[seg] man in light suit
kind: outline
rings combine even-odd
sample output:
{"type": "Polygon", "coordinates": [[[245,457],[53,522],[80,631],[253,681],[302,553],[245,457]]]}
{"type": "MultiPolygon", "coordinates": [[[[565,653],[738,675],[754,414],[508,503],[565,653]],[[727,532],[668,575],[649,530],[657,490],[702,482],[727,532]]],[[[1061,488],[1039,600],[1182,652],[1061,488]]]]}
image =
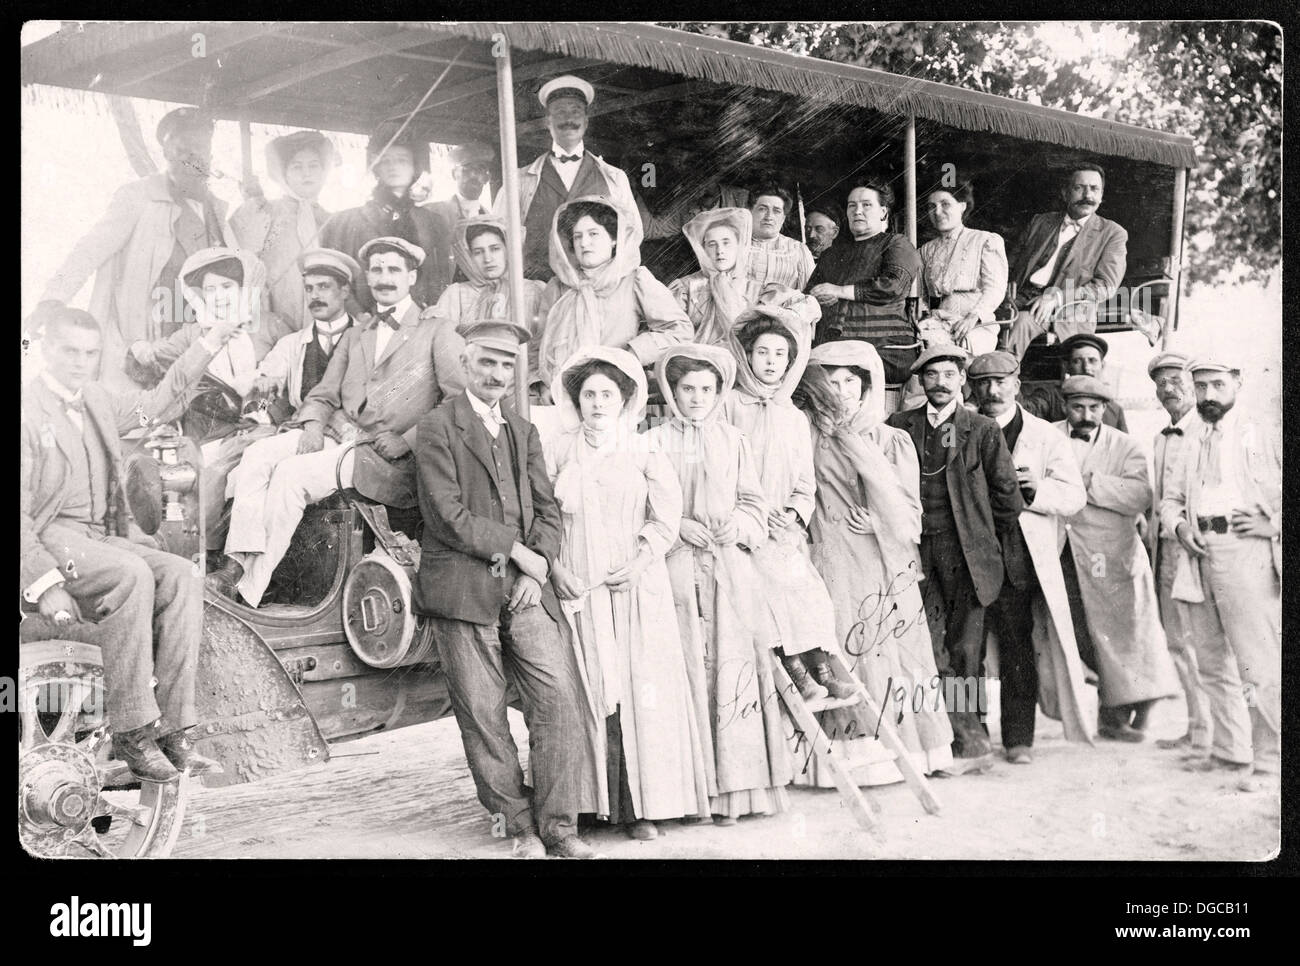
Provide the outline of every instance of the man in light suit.
{"type": "Polygon", "coordinates": [[[393,507],[415,506],[415,467],[412,455],[417,420],[446,397],[463,389],[463,378],[455,369],[463,342],[453,329],[436,319],[421,319],[421,309],[409,296],[425,252],[399,237],[382,237],[368,242],[361,251],[369,285],[377,304],[376,316],[365,329],[350,328],[337,348],[320,383],[308,395],[292,423],[301,427],[251,445],[231,478],[234,500],[226,545],[227,563],[208,577],[209,589],[233,598],[236,589],[248,605],[257,607],[307,505],[350,486],[364,497],[393,507]]]}
{"type": "Polygon", "coordinates": [[[1222,760],[1245,764],[1251,762],[1250,723],[1235,659],[1222,660],[1215,670],[1216,687],[1229,696],[1218,715],[1228,719],[1229,727],[1214,729],[1209,699],[1202,682],[1196,657],[1195,626],[1186,620],[1186,608],[1172,598],[1177,571],[1190,565],[1174,533],[1161,520],[1161,507],[1168,477],[1179,462],[1179,453],[1204,426],[1196,413],[1194,390],[1186,368],[1187,356],[1165,351],[1150,359],[1147,370],[1156,387],[1157,397],[1170,416],[1170,424],[1159,431],[1153,441],[1154,468],[1152,509],[1147,524],[1147,547],[1157,585],[1160,610],[1169,649],[1183,687],[1188,712],[1188,730],[1177,739],[1160,739],[1156,744],[1163,749],[1183,749],[1202,756],[1210,752],[1222,760]]]}
{"type": "Polygon", "coordinates": [[[114,195],[107,211],[77,243],[49,282],[29,326],[38,326],[44,314],[73,300],[92,274],[95,278],[88,311],[104,326],[101,380],[114,391],[129,392],[138,389],[122,374],[125,349],[135,340],[157,340],[173,333],[186,319],[185,303],[178,285],[182,265],[188,256],[206,247],[237,245],[227,220],[225,203],[213,196],[206,185],[211,166],[212,118],[196,108],[184,107],[167,113],[155,131],[168,169],[123,186],[114,195]]]}
{"type": "MultiPolygon", "coordinates": [[[[552,148],[519,171],[521,216],[524,226],[524,273],[526,277],[547,281],[554,275],[549,264],[549,238],[555,212],[566,201],[587,196],[607,196],[644,223],[647,215],[639,208],[626,173],[586,150],[583,140],[588,126],[587,110],[596,95],[592,86],[580,77],[566,75],[552,79],[542,86],[538,93],[552,138],[552,148]]],[[[505,193],[501,192],[496,200],[495,213],[505,218],[505,193]]]]}
{"type": "Polygon", "coordinates": [[[24,390],[21,414],[20,481],[20,609],[40,617],[21,621],[20,640],[70,639],[101,645],[114,753],[139,780],[168,782],[188,768],[194,775],[219,770],[220,765],[192,751],[184,730],[197,723],[194,694],[202,618],[202,586],[190,560],[162,551],[136,527],[120,490],[123,470],[119,433],[151,423],[199,375],[236,326],[216,326],[190,347],[156,390],[119,394],[92,380],[100,361],[102,338],[97,320],[83,310],[60,308],[49,313],[44,334],[44,371],[24,390]]]}
{"type": "Polygon", "coordinates": [[[506,320],[465,322],[459,329],[468,344],[462,357],[467,383],[466,392],[421,418],[418,428],[419,503],[425,524],[414,602],[416,612],[432,618],[441,663],[480,801],[514,838],[516,856],[590,858],[596,853],[576,835],[576,811],[583,742],[577,667],[560,631],[561,613],[547,577],[559,550],[561,525],[536,428],[501,402],[515,377],[517,347],[529,338],[529,329],[506,320]],[[511,681],[519,693],[528,729],[533,792],[528,795],[506,714],[506,686],[511,681]]]}
{"type": "Polygon", "coordinates": [[[960,402],[968,353],[952,344],[927,348],[913,365],[928,399],[926,405],[889,415],[886,423],[909,432],[919,457],[922,510],[921,558],[925,579],[925,607],[940,676],[945,680],[945,696],[952,694],[966,704],[948,707],[954,733],[953,758],[964,759],[957,770],[986,769],[991,763],[992,747],[980,716],[984,709],[984,611],[999,596],[1005,573],[1022,574],[1025,562],[1014,555],[1004,559],[1003,547],[1015,552],[1016,544],[1005,544],[1008,536],[1017,526],[1023,503],[1010,453],[996,421],[966,409],[960,402]]]}
{"type": "MultiPolygon", "coordinates": [[[[1195,562],[1187,581],[1175,587],[1171,596],[1184,604],[1184,617],[1192,623],[1199,667],[1210,701],[1216,739],[1226,717],[1224,710],[1235,698],[1222,682],[1221,669],[1234,655],[1244,685],[1252,732],[1253,775],[1242,775],[1246,791],[1276,784],[1280,773],[1281,686],[1281,451],[1277,435],[1235,408],[1242,378],[1235,364],[1213,356],[1189,362],[1201,424],[1183,447],[1167,479],[1161,507],[1161,518],[1195,562]]],[[[1219,757],[1217,752],[1197,769],[1248,772],[1240,763],[1219,757]]]]}
{"type": "Polygon", "coordinates": [[[1016,304],[1021,313],[1008,334],[1006,349],[1019,359],[1031,341],[1053,324],[1057,335],[1063,339],[1078,332],[1095,332],[1097,305],[1114,295],[1126,272],[1127,232],[1123,227],[1096,214],[1104,196],[1105,176],[1102,167],[1090,163],[1075,166],[1060,191],[1065,211],[1035,214],[1011,264],[1010,279],[1016,283],[1016,304]],[[1063,305],[1082,300],[1056,315],[1063,305]]]}
{"type": "Polygon", "coordinates": [[[1008,567],[998,598],[987,609],[989,629],[997,635],[1001,690],[1001,734],[1007,760],[1014,764],[1031,764],[1036,711],[1040,691],[1035,639],[1042,642],[1053,679],[1044,683],[1046,693],[1055,694],[1055,706],[1044,709],[1064,722],[1067,740],[1091,742],[1090,729],[1082,717],[1084,675],[1075,640],[1059,558],[1064,539],[1061,518],[1072,516],[1085,506],[1086,495],[1080,473],[1067,443],[1049,423],[1030,414],[1014,400],[1019,389],[1019,363],[1006,352],[992,352],[976,357],[967,371],[981,413],[997,422],[1011,451],[1024,507],[1017,530],[1008,533],[1007,544],[1020,543],[1020,551],[1007,557],[1025,559],[1026,566],[1019,573],[1008,567]]]}

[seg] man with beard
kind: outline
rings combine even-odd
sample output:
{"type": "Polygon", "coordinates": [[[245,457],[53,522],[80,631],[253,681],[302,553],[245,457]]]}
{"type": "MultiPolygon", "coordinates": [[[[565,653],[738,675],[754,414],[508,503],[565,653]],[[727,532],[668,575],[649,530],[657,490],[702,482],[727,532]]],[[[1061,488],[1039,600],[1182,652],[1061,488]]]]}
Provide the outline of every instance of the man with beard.
{"type": "Polygon", "coordinates": [[[821,256],[834,244],[840,230],[838,221],[833,211],[815,206],[809,210],[806,220],[807,245],[815,260],[820,260],[821,256]]]}
{"type": "Polygon", "coordinates": [[[1177,739],[1159,739],[1156,746],[1166,749],[1183,749],[1202,755],[1210,750],[1212,734],[1214,757],[1236,763],[1251,762],[1250,723],[1235,659],[1216,661],[1214,686],[1228,697],[1220,702],[1225,726],[1213,727],[1209,698],[1198,668],[1193,628],[1186,619],[1191,605],[1181,605],[1172,598],[1177,572],[1190,566],[1185,552],[1173,531],[1161,520],[1161,506],[1169,475],[1179,461],[1180,453],[1201,425],[1195,410],[1195,399],[1191,379],[1185,368],[1188,357],[1178,353],[1164,351],[1151,359],[1147,370],[1155,385],[1158,400],[1170,416],[1171,423],[1156,434],[1153,444],[1154,468],[1152,508],[1148,522],[1147,545],[1157,586],[1160,611],[1169,649],[1186,697],[1188,730],[1177,739]]]}
{"type": "Polygon", "coordinates": [[[1069,376],[1062,385],[1068,408],[1066,420],[1054,424],[1069,440],[1087,491],[1087,504],[1067,521],[1067,546],[1061,561],[1082,659],[1099,676],[1099,735],[1108,740],[1142,742],[1150,709],[1156,700],[1175,694],[1179,686],[1161,626],[1150,565],[1133,520],[1150,505],[1151,491],[1147,459],[1133,438],[1101,422],[1104,405],[1111,391],[1094,376],[1069,376]]]}
{"type": "Polygon", "coordinates": [[[887,384],[905,383],[917,354],[917,348],[899,349],[890,346],[913,345],[917,336],[906,315],[905,301],[922,266],[918,253],[904,236],[886,231],[894,203],[893,190],[883,181],[872,178],[855,185],[849,192],[846,214],[852,238],[849,243],[834,246],[824,252],[808,283],[807,291],[817,299],[823,309],[823,322],[817,327],[817,344],[838,339],[861,339],[875,346],[884,364],[887,384]]]}
{"type": "MultiPolygon", "coordinates": [[[[588,109],[596,94],[589,82],[572,75],[564,75],[544,83],[538,93],[552,139],[551,150],[519,170],[521,218],[524,226],[524,273],[527,278],[549,281],[553,274],[549,261],[549,238],[556,209],[568,201],[587,196],[608,197],[643,224],[645,218],[633,194],[627,174],[586,150],[584,139],[588,126],[588,109]]],[[[500,191],[493,212],[504,220],[506,194],[500,191]]]]}
{"type": "Polygon", "coordinates": [[[1065,211],[1035,214],[1010,265],[1010,279],[1016,283],[1016,304],[1020,314],[1007,336],[1007,350],[1020,359],[1032,340],[1053,325],[1059,337],[1095,331],[1097,305],[1114,295],[1126,272],[1127,232],[1121,225],[1095,214],[1103,199],[1105,180],[1104,169],[1093,163],[1075,165],[1060,190],[1065,211]],[[1062,306],[1080,301],[1057,316],[1062,306]]]}
{"type": "Polygon", "coordinates": [[[508,321],[471,321],[459,328],[467,344],[461,356],[467,391],[424,416],[419,422],[417,447],[419,503],[425,526],[413,608],[432,620],[440,658],[478,797],[490,814],[503,818],[518,857],[594,858],[595,852],[576,835],[582,735],[578,670],[559,630],[562,615],[548,577],[559,552],[561,523],[536,428],[502,402],[514,379],[518,345],[529,338],[529,330],[508,321]],[[506,714],[507,684],[519,693],[529,734],[532,792],[526,787],[506,714]]]}
{"type": "Polygon", "coordinates": [[[463,344],[455,331],[433,319],[424,319],[410,294],[425,253],[398,237],[383,237],[367,243],[360,251],[378,312],[367,326],[347,329],[320,381],[308,395],[292,422],[297,428],[250,445],[232,481],[234,500],[226,545],[227,562],[207,578],[211,590],[233,598],[236,590],[249,606],[257,607],[306,507],[348,486],[366,498],[394,507],[415,506],[415,465],[411,455],[417,419],[465,385],[456,365],[463,344]]]}
{"type": "Polygon", "coordinates": [[[928,348],[913,364],[927,398],[926,405],[890,415],[886,423],[909,432],[919,457],[922,510],[921,558],[925,581],[925,609],[954,734],[953,757],[960,760],[952,771],[986,770],[991,763],[992,747],[980,714],[985,710],[984,647],[984,610],[998,598],[1006,571],[1023,570],[1024,562],[1004,559],[1002,548],[1018,525],[1023,504],[1019,481],[1003,434],[996,421],[960,405],[968,353],[952,344],[928,348]]]}
{"type": "Polygon", "coordinates": [[[27,328],[37,328],[45,314],[73,299],[93,273],[95,280],[88,308],[104,329],[100,379],[113,391],[127,392],[137,389],[122,372],[126,347],[139,340],[155,341],[170,335],[191,318],[178,284],[185,259],[205,248],[223,246],[235,248],[236,240],[225,218],[226,204],[213,196],[207,186],[211,165],[213,120],[198,108],[182,107],[165,114],[155,132],[167,164],[166,170],[123,186],[115,193],[106,213],[76,245],[51,279],[27,328]]]}
{"type": "MultiPolygon", "coordinates": [[[[496,154],[492,148],[480,142],[475,141],[455,147],[451,152],[452,174],[457,189],[451,197],[438,202],[429,203],[426,207],[440,218],[449,238],[455,225],[462,220],[487,215],[489,210],[481,200],[483,189],[489,184],[496,165],[496,154]]],[[[453,280],[464,280],[458,276],[453,280]]]]}
{"type": "MultiPolygon", "coordinates": [[[[1239,787],[1251,791],[1278,782],[1280,765],[1281,689],[1281,451],[1277,436],[1235,407],[1242,380],[1238,367],[1213,356],[1189,362],[1201,424],[1191,426],[1166,485],[1160,516],[1194,561],[1187,581],[1172,594],[1192,628],[1200,670],[1209,695],[1216,737],[1235,699],[1221,683],[1220,668],[1235,656],[1245,690],[1251,725],[1254,770],[1239,787]]],[[[1194,768],[1245,772],[1240,763],[1215,755],[1194,768]]]]}
{"type": "MultiPolygon", "coordinates": [[[[1059,349],[1064,369],[1063,378],[1074,375],[1085,375],[1104,381],[1105,360],[1109,347],[1105,339],[1093,334],[1080,334],[1071,336],[1060,344],[1059,349]]],[[[1058,422],[1066,417],[1066,403],[1059,383],[1038,387],[1023,395],[1019,401],[1025,410],[1049,422],[1058,422]]],[[[1128,431],[1124,410],[1112,400],[1108,400],[1103,411],[1102,422],[1123,432],[1128,431]]]]}
{"type": "MultiPolygon", "coordinates": [[[[329,219],[320,233],[319,246],[344,252],[364,263],[360,252],[368,242],[381,237],[399,237],[426,254],[410,295],[421,308],[434,304],[449,281],[450,238],[440,218],[430,209],[416,205],[410,194],[411,185],[430,168],[429,145],[417,137],[410,127],[403,129],[393,122],[382,126],[370,137],[367,147],[367,162],[377,181],[371,199],[360,207],[339,212],[329,219]]],[[[357,279],[354,304],[349,304],[349,312],[360,319],[374,312],[376,300],[368,287],[367,275],[357,279]]]]}
{"type": "Polygon", "coordinates": [[[1007,760],[1014,764],[1031,764],[1036,712],[1040,691],[1036,650],[1042,651],[1052,672],[1041,692],[1055,696],[1054,704],[1043,703],[1046,712],[1064,723],[1067,740],[1091,742],[1090,730],[1082,715],[1084,679],[1058,556],[1065,538],[1061,520],[1081,510],[1087,500],[1081,477],[1067,441],[1046,422],[1030,414],[1014,402],[1019,388],[1019,363],[1006,352],[990,352],[972,360],[968,373],[981,414],[996,420],[1010,450],[1025,507],[1017,528],[1008,532],[1005,550],[1006,571],[999,596],[988,608],[988,628],[997,635],[1001,693],[1002,738],[1007,760]]]}

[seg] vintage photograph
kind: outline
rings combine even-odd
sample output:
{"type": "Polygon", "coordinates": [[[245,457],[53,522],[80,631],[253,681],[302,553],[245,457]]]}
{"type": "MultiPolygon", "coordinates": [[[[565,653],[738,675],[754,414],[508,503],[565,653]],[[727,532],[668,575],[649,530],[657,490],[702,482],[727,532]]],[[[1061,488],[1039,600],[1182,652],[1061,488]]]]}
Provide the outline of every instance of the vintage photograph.
{"type": "Polygon", "coordinates": [[[1282,27],[1266,21],[874,22],[35,21],[21,32],[21,345],[18,843],[31,857],[237,859],[1036,860],[1267,862],[1281,850],[1282,27]]]}

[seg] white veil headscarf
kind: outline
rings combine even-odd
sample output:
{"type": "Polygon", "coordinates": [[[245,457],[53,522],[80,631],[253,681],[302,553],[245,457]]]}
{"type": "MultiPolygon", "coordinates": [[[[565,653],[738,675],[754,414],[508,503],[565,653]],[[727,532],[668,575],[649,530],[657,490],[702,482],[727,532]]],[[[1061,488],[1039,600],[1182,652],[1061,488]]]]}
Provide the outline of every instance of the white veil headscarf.
{"type": "Polygon", "coordinates": [[[712,345],[724,343],[732,325],[746,307],[747,273],[752,235],[752,214],[743,208],[718,208],[701,212],[684,225],[682,231],[692,247],[702,272],[708,279],[708,296],[697,309],[698,319],[692,319],[696,326],[696,341],[712,345]],[[724,226],[731,229],[738,238],[736,265],[726,271],[718,271],[704,246],[704,235],[715,226],[724,226]]]}
{"type": "Polygon", "coordinates": [[[206,302],[201,286],[191,286],[186,277],[204,268],[226,260],[236,260],[241,267],[242,279],[240,283],[238,311],[244,329],[236,333],[212,359],[206,371],[228,385],[242,398],[251,390],[256,372],[257,361],[250,331],[263,321],[261,317],[267,273],[264,263],[251,251],[220,247],[199,250],[185,260],[178,275],[185,301],[193,308],[199,329],[206,332],[216,321],[209,317],[206,302]]]}
{"type": "MultiPolygon", "coordinates": [[[[469,284],[478,291],[471,310],[465,317],[472,319],[513,319],[510,286],[510,251],[508,231],[504,219],[490,215],[481,215],[458,220],[453,229],[451,241],[453,255],[457,266],[464,275],[469,284]],[[469,250],[468,236],[470,229],[478,226],[485,226],[499,233],[506,246],[506,271],[498,278],[490,281],[475,264],[469,250]]],[[[530,330],[533,325],[533,319],[521,320],[530,330]]]]}

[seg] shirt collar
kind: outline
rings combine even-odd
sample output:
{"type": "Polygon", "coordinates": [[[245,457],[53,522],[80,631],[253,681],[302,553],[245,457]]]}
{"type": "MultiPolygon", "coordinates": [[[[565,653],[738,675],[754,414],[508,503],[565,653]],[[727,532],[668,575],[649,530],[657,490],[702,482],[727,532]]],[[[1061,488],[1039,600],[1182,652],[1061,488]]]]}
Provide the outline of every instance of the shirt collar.
{"type": "Polygon", "coordinates": [[[52,392],[64,403],[71,403],[76,402],[82,398],[81,390],[73,392],[68,389],[50,374],[46,369],[40,373],[40,377],[48,389],[52,392]]]}
{"type": "Polygon", "coordinates": [[[994,417],[999,427],[1005,429],[1016,417],[1019,411],[1019,405],[1015,404],[1002,414],[998,416],[994,417]]]}
{"type": "Polygon", "coordinates": [[[459,194],[457,190],[455,197],[461,209],[476,208],[482,204],[478,198],[471,199],[459,194]]]}
{"type": "Polygon", "coordinates": [[[581,159],[585,154],[585,142],[580,142],[572,151],[567,151],[563,149],[556,143],[552,141],[550,152],[552,157],[558,157],[564,155],[576,155],[581,159]]]}
{"type": "Polygon", "coordinates": [[[1171,426],[1187,431],[1199,417],[1194,403],[1177,421],[1171,423],[1171,426]]]}
{"type": "Polygon", "coordinates": [[[935,425],[943,422],[954,414],[957,406],[957,399],[954,398],[940,410],[936,410],[931,403],[927,402],[926,407],[927,418],[935,425]]]}
{"type": "Polygon", "coordinates": [[[1062,225],[1064,225],[1066,221],[1074,221],[1080,231],[1092,216],[1091,214],[1087,215],[1080,219],[1074,219],[1066,212],[1063,219],[1062,225]]]}
{"type": "MultiPolygon", "coordinates": [[[[409,295],[391,307],[394,312],[394,317],[400,325],[414,303],[409,295]]],[[[376,316],[381,312],[387,312],[389,308],[380,306],[376,303],[376,316]]]]}
{"type": "Polygon", "coordinates": [[[467,389],[465,395],[474,411],[481,417],[494,418],[499,422],[502,418],[499,401],[490,405],[471,391],[467,389]]]}

